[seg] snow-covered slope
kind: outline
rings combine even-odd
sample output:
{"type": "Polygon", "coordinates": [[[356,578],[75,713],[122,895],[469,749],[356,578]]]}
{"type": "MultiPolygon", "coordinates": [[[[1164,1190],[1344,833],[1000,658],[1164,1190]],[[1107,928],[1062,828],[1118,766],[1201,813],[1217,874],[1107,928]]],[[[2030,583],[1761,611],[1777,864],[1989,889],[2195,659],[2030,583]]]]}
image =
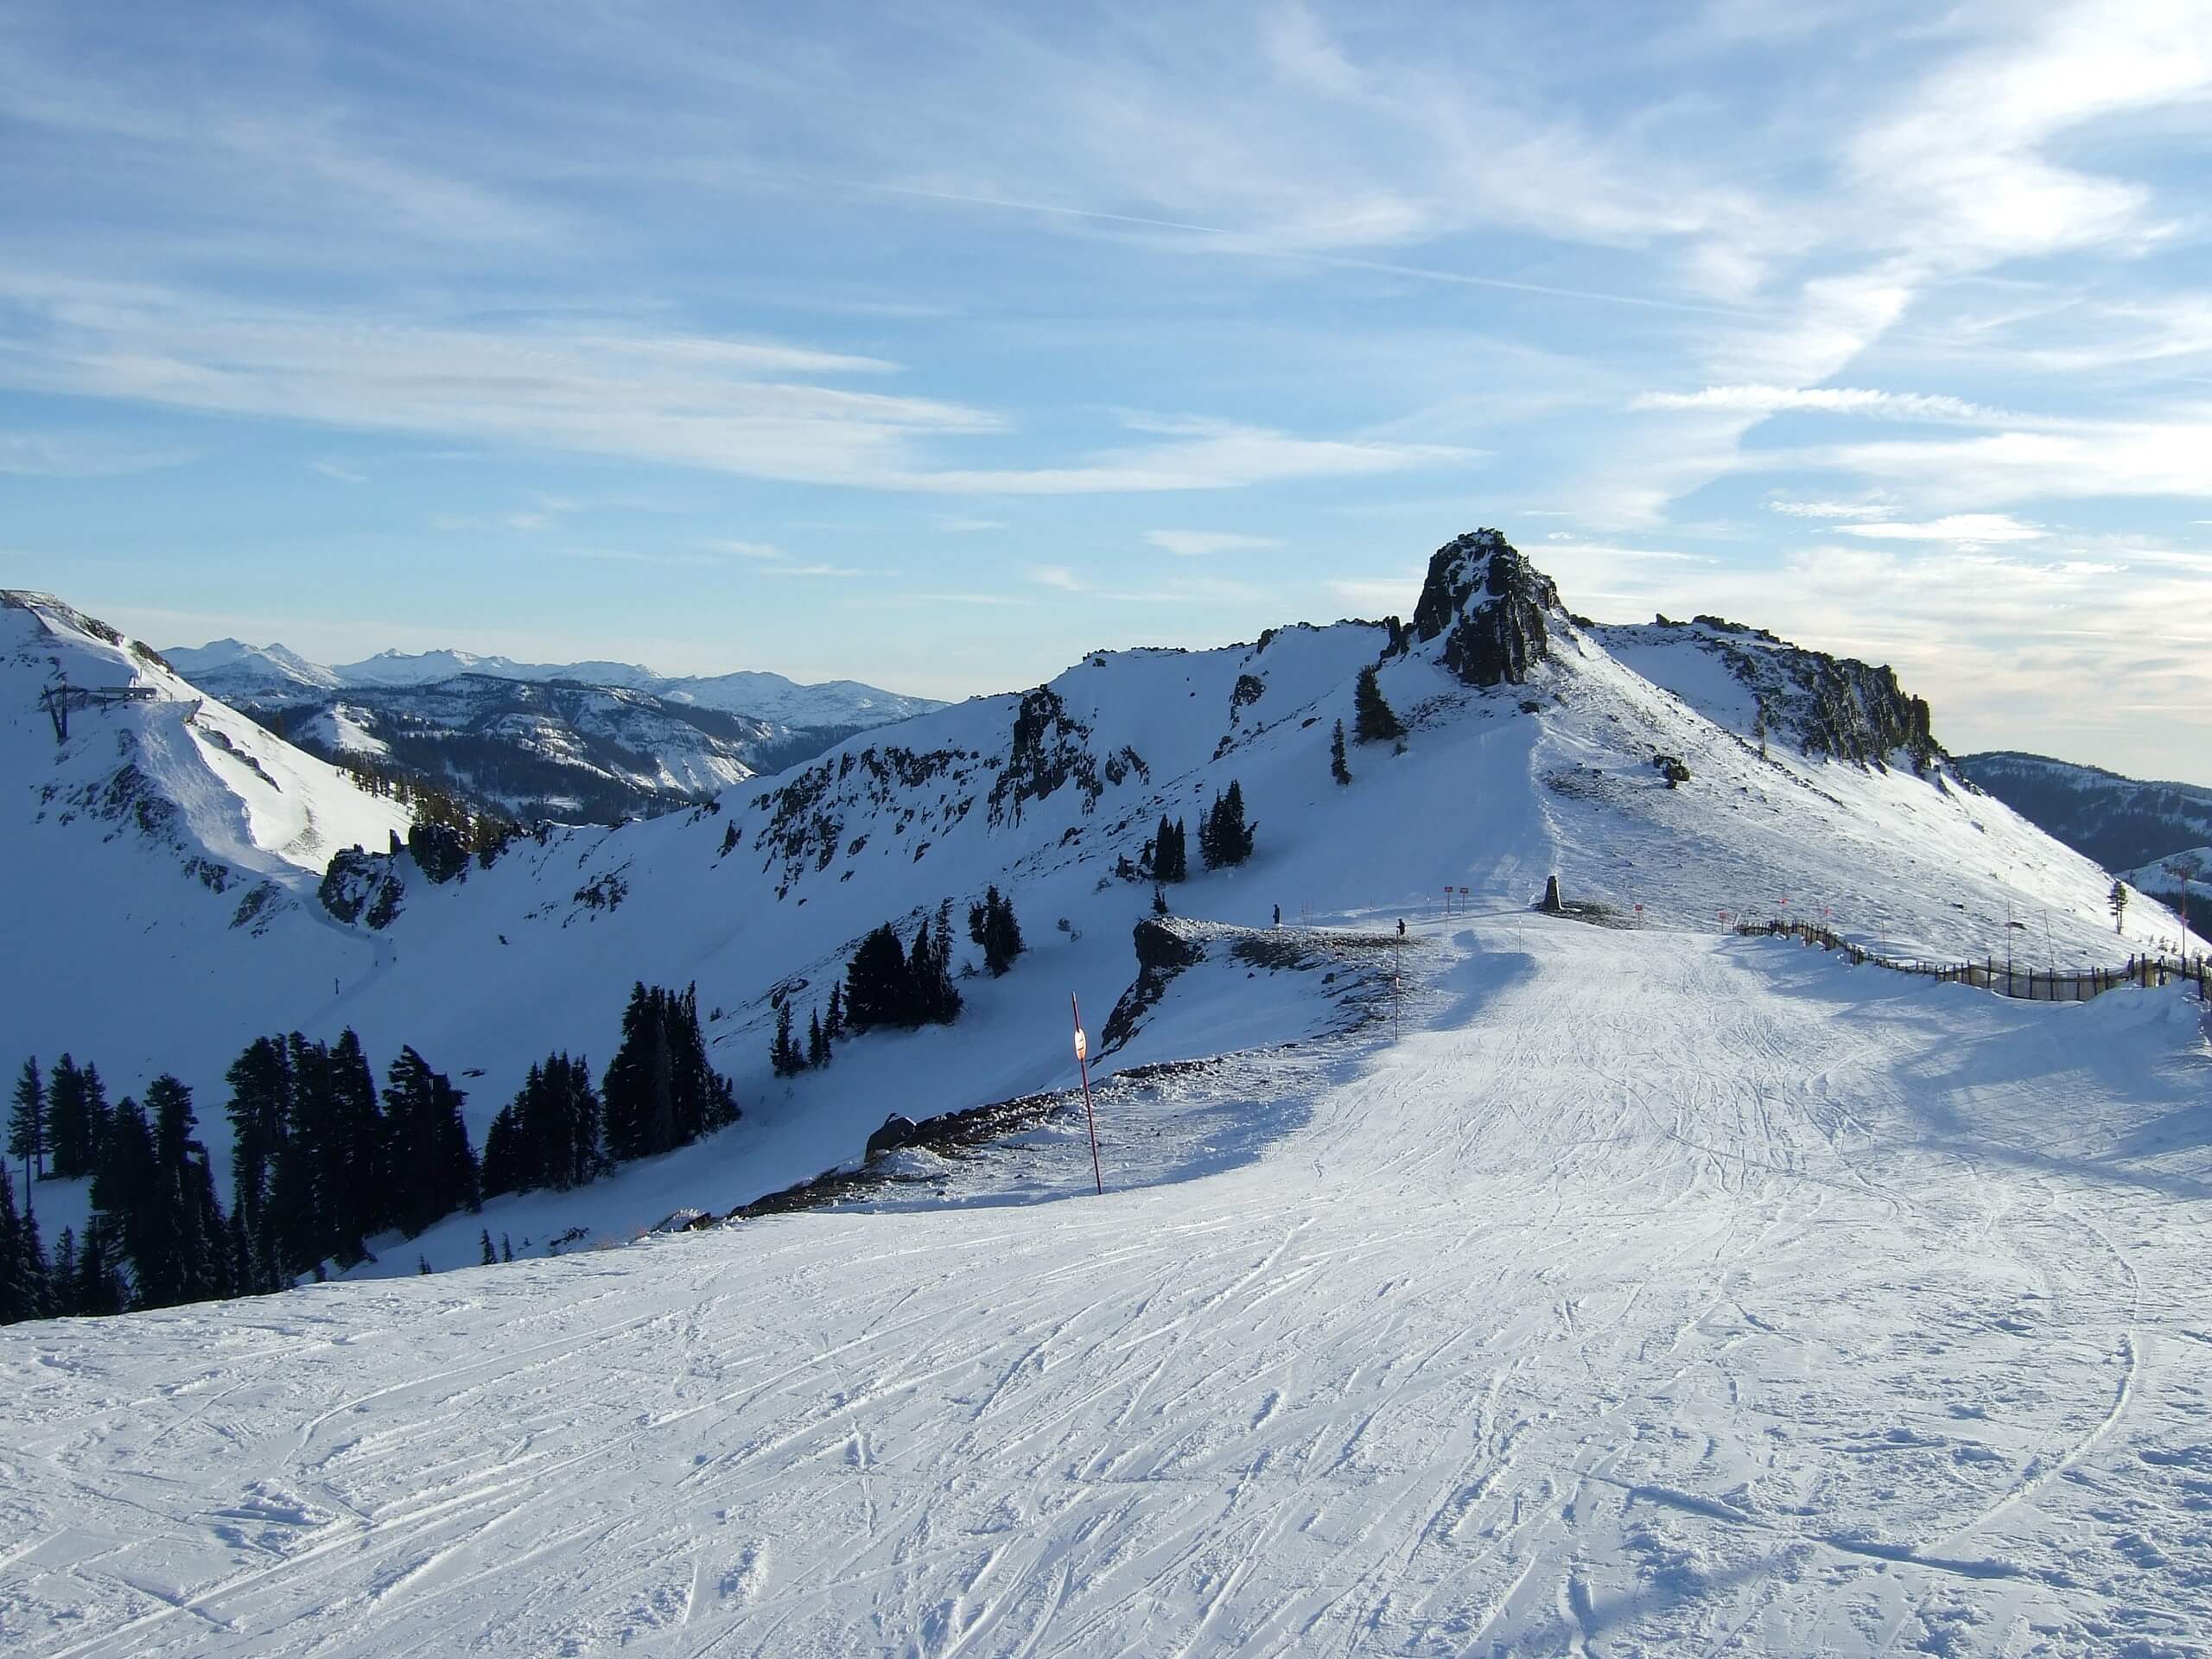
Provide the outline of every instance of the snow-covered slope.
{"type": "Polygon", "coordinates": [[[790,728],[860,728],[888,723],[945,706],[937,700],[900,695],[849,679],[803,684],[771,672],[740,671],[717,676],[666,676],[639,664],[596,660],[564,664],[532,664],[448,649],[412,654],[391,649],[357,662],[331,665],[314,664],[278,644],[259,648],[226,639],[200,647],[173,647],[162,653],[182,673],[219,695],[276,698],[289,692],[343,688],[411,688],[429,686],[465,677],[532,683],[558,682],[639,691],[676,702],[734,714],[790,728]]]}
{"type": "Polygon", "coordinates": [[[2212,913],[2212,845],[2180,851],[2120,874],[2130,886],[2168,906],[2178,907],[2185,887],[2190,911],[2201,921],[2212,913]]]}
{"type": "Polygon", "coordinates": [[[938,701],[891,693],[856,681],[842,680],[802,684],[770,672],[739,671],[720,676],[655,680],[651,689],[670,701],[753,716],[792,728],[867,728],[892,723],[945,706],[938,701]]]}
{"type": "Polygon", "coordinates": [[[7,688],[0,726],[6,776],[21,791],[7,823],[12,868],[84,904],[105,883],[81,857],[54,861],[58,847],[96,843],[165,868],[181,866],[217,893],[244,882],[273,882],[289,893],[312,889],[335,850],[359,845],[382,850],[393,830],[405,830],[407,816],[188,683],[156,654],[48,595],[0,591],[0,666],[7,688]],[[68,740],[62,742],[41,696],[62,685],[98,699],[67,710],[68,740]],[[103,695],[128,691],[132,700],[109,700],[103,695]]]}
{"type": "MultiPolygon", "coordinates": [[[[231,1654],[596,1653],[699,1656],[1478,1655],[2185,1656],[2212,1625],[2202,1358],[2212,1302],[2201,1258],[2212,1189],[2201,1115],[2212,1058],[2181,992],[2119,991],[2083,1007],[2007,1001],[1775,942],[1497,914],[1443,919],[1440,897],[1408,949],[1405,1039],[1249,1055],[1201,1077],[1167,1074],[1102,1100],[1103,1198],[1078,1127],[895,1189],[882,1202],[563,1258],[173,1313],[0,1330],[1,1637],[41,1659],[231,1654]]],[[[1160,1021],[1235,1022],[1266,975],[1173,984],[1160,1021]]]]}
{"type": "Polygon", "coordinates": [[[2144,867],[2212,839],[2212,789],[2181,783],[2135,780],[2098,768],[2027,753],[1992,752],[1958,758],[1958,770],[2060,840],[2115,873],[2144,867]]]}
{"type": "MultiPolygon", "coordinates": [[[[222,1071],[250,1038],[270,1030],[359,1031],[379,1065],[407,1043],[467,1087],[474,1135],[552,1048],[608,1058],[632,983],[696,984],[714,1057],[735,1078],[745,1120],[713,1141],[569,1197],[516,1200],[515,1236],[583,1223],[601,1237],[655,1222],[682,1203],[722,1210],[852,1155],[888,1109],[918,1116],[1069,1084],[1068,995],[1101,1022],[1135,976],[1130,929],[1152,909],[1151,885],[1122,876],[1164,812],[1191,823],[1235,779],[1258,827],[1254,861],[1169,890],[1178,911],[1236,925],[1441,900],[1521,908],[1557,873],[1568,895],[1649,925],[1717,931],[1722,915],[1815,914],[1895,955],[2038,954],[2062,966],[2114,960],[2179,930],[2152,904],[2130,908],[2127,938],[2113,937],[2102,873],[1952,775],[1936,751],[1882,753],[1883,699],[1828,703],[1820,729],[1854,740],[1808,755],[1790,718],[1770,720],[1764,757],[1720,684],[1686,677],[1712,654],[1686,640],[1602,643],[1502,539],[1485,532],[1439,550],[1410,627],[1357,623],[1280,628],[1236,648],[1100,653],[1031,692],[976,700],[846,741],[816,762],[726,791],[712,806],[613,830],[553,828],[438,887],[403,855],[364,878],[389,884],[397,918],[381,931],[288,911],[257,938],[228,934],[212,955],[173,906],[148,912],[171,950],[148,953],[132,920],[110,919],[72,945],[132,988],[130,996],[88,1000],[43,982],[22,988],[0,1050],[96,1058],[118,1091],[166,1067],[201,1090],[203,1126],[220,1165],[222,1071]],[[957,1026],[849,1042],[828,1071],[778,1081],[766,1065],[775,1006],[793,1001],[801,1030],[869,929],[976,900],[989,883],[1011,894],[1033,949],[1005,979],[964,979],[969,1010],[957,1026]],[[1381,690],[1412,729],[1403,746],[1353,743],[1348,787],[1330,778],[1332,728],[1352,722],[1354,677],[1379,658],[1381,690]]],[[[474,1258],[474,1225],[429,1241],[434,1267],[474,1258]]]]}
{"type": "Polygon", "coordinates": [[[540,665],[448,650],[415,654],[390,652],[334,668],[308,662],[279,645],[259,648],[227,639],[165,653],[168,661],[201,689],[260,717],[324,758],[364,760],[513,819],[612,823],[655,813],[814,755],[845,736],[944,706],[848,680],[804,686],[769,672],[676,678],[614,661],[540,665]]]}
{"type": "Polygon", "coordinates": [[[790,730],[758,719],[690,707],[638,690],[561,681],[528,682],[472,673],[425,683],[343,688],[306,700],[261,699],[253,705],[296,743],[332,758],[356,756],[489,807],[514,821],[614,822],[695,802],[755,775],[753,757],[773,757],[793,739],[790,730]]]}
{"type": "Polygon", "coordinates": [[[310,662],[277,643],[258,647],[227,637],[200,647],[175,647],[161,653],[172,668],[203,692],[237,704],[257,699],[303,697],[338,687],[343,682],[333,669],[310,662]]]}

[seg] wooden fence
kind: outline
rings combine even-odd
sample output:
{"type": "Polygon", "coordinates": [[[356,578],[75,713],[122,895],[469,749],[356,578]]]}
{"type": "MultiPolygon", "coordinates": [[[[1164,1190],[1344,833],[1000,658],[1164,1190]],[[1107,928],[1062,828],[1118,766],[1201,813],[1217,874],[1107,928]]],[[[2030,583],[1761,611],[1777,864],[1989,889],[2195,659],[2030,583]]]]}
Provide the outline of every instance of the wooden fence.
{"type": "Polygon", "coordinates": [[[2195,986],[2200,998],[2212,1002],[2212,957],[2184,960],[2162,956],[2133,956],[2120,968],[2088,968],[2074,971],[2039,970],[1992,957],[1978,961],[1934,962],[1881,957],[1838,936],[1832,929],[1802,921],[1740,924],[1737,931],[1746,935],[1795,938],[1806,944],[1843,952],[1855,963],[1872,963],[1894,970],[1933,977],[1941,982],[1964,983],[2016,999],[2080,1003],[2120,986],[2161,987],[2177,982],[2195,986]]]}

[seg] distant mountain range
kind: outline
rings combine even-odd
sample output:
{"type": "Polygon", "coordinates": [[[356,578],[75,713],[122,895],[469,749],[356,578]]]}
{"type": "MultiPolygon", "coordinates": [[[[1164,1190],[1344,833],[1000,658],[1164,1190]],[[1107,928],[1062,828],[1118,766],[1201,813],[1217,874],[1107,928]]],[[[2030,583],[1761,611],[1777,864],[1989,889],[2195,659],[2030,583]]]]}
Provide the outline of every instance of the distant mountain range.
{"type": "MultiPolygon", "coordinates": [[[[1093,1062],[1147,1068],[1307,1040],[1357,1015],[1362,990],[1271,927],[1300,913],[1383,922],[1465,904],[1510,914],[1557,881],[1586,918],[1722,931],[1738,918],[1817,917],[1885,954],[1961,958],[2000,952],[2020,912],[2057,963],[2108,963],[2180,931],[2147,896],[2116,923],[2104,907],[2111,876],[1965,779],[1932,734],[1930,711],[1885,668],[1806,649],[1718,617],[1600,628],[1568,611],[1553,582],[1493,531],[1437,549],[1411,618],[1270,627],[1247,645],[1093,652],[1043,686],[968,702],[843,740],[810,762],[715,791],[692,809],[611,827],[555,823],[469,846],[377,786],[301,752],[303,744],[407,762],[413,741],[475,786],[519,795],[550,787],[497,769],[560,761],[562,787],[622,769],[607,757],[690,744],[702,769],[631,778],[632,791],[709,789],[709,759],[765,738],[734,716],[638,689],[475,672],[379,686],[273,650],[165,658],[49,595],[0,593],[0,850],[17,951],[0,1065],[70,1052],[136,1096],[165,1073],[196,1091],[210,1166],[230,1167],[229,1073],[247,1043],[276,1031],[332,1043],[351,1030],[379,1063],[409,1047],[457,1080],[474,1146],[549,1052],[611,1056],[639,983],[694,995],[709,1059],[735,1084],[742,1119],[710,1140],[571,1191],[543,1189],[377,1245],[383,1273],[478,1262],[480,1230],[537,1241],[625,1237],[681,1210],[728,1210],[855,1157],[892,1107],[913,1118],[1071,1088],[1071,996],[1114,1041],[1093,1062]],[[907,938],[936,926],[965,1006],[957,1027],[869,1033],[802,1077],[778,1071],[770,1045],[785,1016],[806,1029],[878,929],[907,938]],[[1163,821],[1203,826],[1233,791],[1257,830],[1250,860],[1208,868],[1203,832],[1180,880],[1151,880],[1163,821]],[[1003,977],[976,960],[955,920],[995,892],[1017,906],[1030,951],[1003,977]],[[1161,905],[1223,941],[1211,965],[1144,932],[1161,905]],[[1379,701],[1402,734],[1361,736],[1379,701]],[[276,709],[249,719],[211,690],[276,709]]],[[[37,1207],[50,1237],[86,1221],[82,1181],[42,1184],[37,1207]]],[[[1572,947],[1605,971],[1604,931],[1572,947]]]]}
{"type": "Polygon", "coordinates": [[[1999,751],[1956,757],[1955,763],[1961,776],[1993,794],[2056,839],[2150,893],[2162,897],[2179,893],[2178,882],[2162,870],[2164,861],[2212,842],[2212,788],[2176,782],[2135,780],[2101,768],[2030,753],[1999,751]]]}
{"type": "Polygon", "coordinates": [[[543,665],[446,649],[412,655],[391,650],[351,664],[319,664],[276,643],[262,647],[230,639],[163,652],[164,659],[197,688],[256,717],[321,758],[404,774],[515,819],[616,822],[691,804],[731,785],[808,760],[849,735],[944,706],[848,680],[805,686],[770,672],[737,672],[718,677],[664,677],[638,664],[599,661],[543,665]]]}

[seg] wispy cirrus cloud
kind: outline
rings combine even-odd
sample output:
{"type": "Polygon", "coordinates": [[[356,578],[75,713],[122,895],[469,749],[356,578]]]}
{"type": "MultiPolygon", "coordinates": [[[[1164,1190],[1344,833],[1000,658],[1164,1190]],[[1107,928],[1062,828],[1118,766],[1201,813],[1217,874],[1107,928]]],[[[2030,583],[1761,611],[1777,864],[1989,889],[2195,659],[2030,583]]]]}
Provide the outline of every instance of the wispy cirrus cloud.
{"type": "Polygon", "coordinates": [[[2180,410],[2169,419],[2076,422],[2063,431],[2007,430],[1967,439],[1871,442],[1814,446],[1775,452],[1774,460],[1785,465],[1853,474],[1879,483],[1886,491],[1928,506],[1972,505],[2050,499],[2169,497],[2183,499],[2212,499],[2212,469],[2204,461],[2212,451],[2212,410],[2180,410]]]}
{"type": "Polygon", "coordinates": [[[2051,533],[2040,524],[2031,524],[2008,513],[1953,513],[1915,524],[1906,520],[1878,520],[1856,524],[1833,524],[1833,536],[1861,536],[1870,542],[1972,542],[1975,544],[1993,544],[1997,542],[2037,542],[2051,533]]]}
{"type": "Polygon", "coordinates": [[[1889,516],[1895,509],[1883,504],[1852,503],[1827,500],[1803,501],[1789,499],[1770,499],[1765,505],[1770,511],[1796,518],[1824,520],[1882,518],[1889,516]]]}
{"type": "Polygon", "coordinates": [[[1759,415],[1798,411],[1869,416],[1885,419],[1987,425],[2002,423],[2012,417],[1957,397],[1938,394],[1903,393],[1862,388],[1800,388],[1740,385],[1709,386],[1693,393],[1649,391],[1638,395],[1630,407],[1648,410],[1717,410],[1759,415]]]}
{"type": "Polygon", "coordinates": [[[1869,539],[1988,544],[2042,540],[2050,534],[2044,526],[2001,513],[1953,514],[1925,522],[1885,521],[1848,523],[1833,526],[1831,531],[1869,539]]]}
{"type": "Polygon", "coordinates": [[[1147,543],[1182,557],[1194,558],[1224,553],[1267,550],[1282,545],[1279,538],[1239,532],[1163,529],[1145,531],[1143,540],[1147,543]]]}
{"type": "Polygon", "coordinates": [[[55,478],[97,478],[124,475],[184,465],[200,457],[204,451],[181,444],[148,443],[94,432],[40,431],[33,432],[0,432],[0,474],[55,478]]]}
{"type": "Polygon", "coordinates": [[[895,373],[887,360],[767,341],[645,332],[556,318],[502,327],[342,320],[291,308],[229,304],[173,290],[111,285],[79,295],[54,278],[0,266],[0,301],[40,319],[41,327],[0,355],[0,385],[226,414],[264,416],[353,429],[429,435],[683,466],[759,478],[888,491],[976,494],[1054,495],[1233,488],[1294,479],[1367,476],[1462,461],[1471,453],[1459,446],[1360,438],[1309,438],[1256,426],[1193,417],[1123,416],[1122,425],[1163,439],[1155,444],[1097,450],[1071,463],[963,468],[938,464],[934,448],[945,441],[1007,434],[1004,417],[969,404],[819,384],[823,377],[895,373]]]}

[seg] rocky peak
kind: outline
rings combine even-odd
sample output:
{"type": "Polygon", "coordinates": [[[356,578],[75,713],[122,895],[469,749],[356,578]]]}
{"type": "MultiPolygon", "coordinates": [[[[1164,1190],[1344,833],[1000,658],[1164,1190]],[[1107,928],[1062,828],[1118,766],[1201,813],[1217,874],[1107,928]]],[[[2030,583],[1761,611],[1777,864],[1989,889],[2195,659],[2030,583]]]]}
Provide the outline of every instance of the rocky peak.
{"type": "Polygon", "coordinates": [[[1548,657],[1548,615],[1560,612],[1557,587],[1494,529],[1482,529],[1457,537],[1433,553],[1413,620],[1414,634],[1423,643],[1444,637],[1440,662],[1463,682],[1478,687],[1523,683],[1531,665],[1548,657]]]}

